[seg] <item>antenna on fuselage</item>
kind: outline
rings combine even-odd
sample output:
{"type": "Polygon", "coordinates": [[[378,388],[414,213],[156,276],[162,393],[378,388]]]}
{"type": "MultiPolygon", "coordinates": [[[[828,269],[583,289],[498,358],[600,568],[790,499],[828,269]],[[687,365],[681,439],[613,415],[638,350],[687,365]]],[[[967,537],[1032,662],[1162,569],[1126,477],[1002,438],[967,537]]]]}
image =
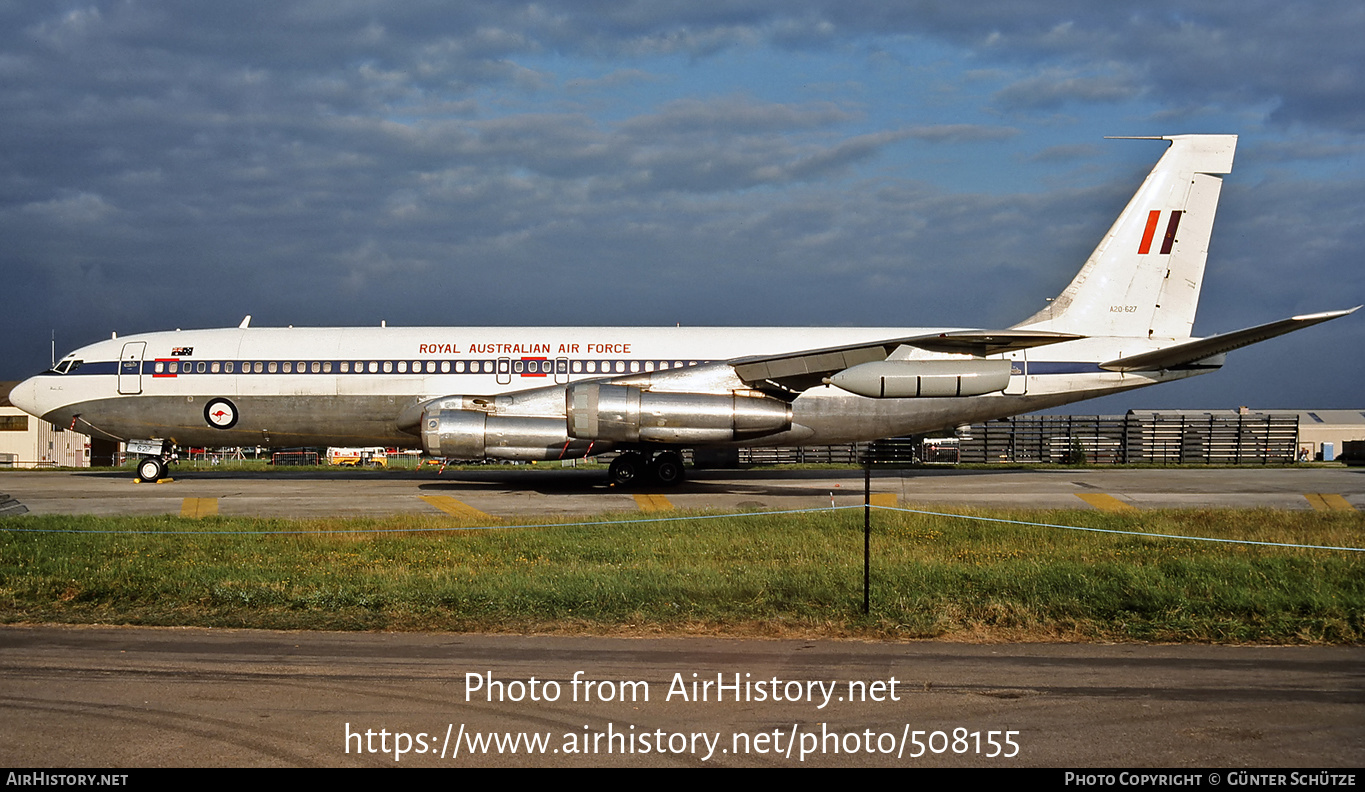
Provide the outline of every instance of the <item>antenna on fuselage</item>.
{"type": "Polygon", "coordinates": [[[55,328],[50,332],[52,333],[51,340],[51,368],[55,368],[55,328]]]}
{"type": "Polygon", "coordinates": [[[247,314],[239,325],[239,329],[246,329],[249,327],[252,316],[247,314]]]}

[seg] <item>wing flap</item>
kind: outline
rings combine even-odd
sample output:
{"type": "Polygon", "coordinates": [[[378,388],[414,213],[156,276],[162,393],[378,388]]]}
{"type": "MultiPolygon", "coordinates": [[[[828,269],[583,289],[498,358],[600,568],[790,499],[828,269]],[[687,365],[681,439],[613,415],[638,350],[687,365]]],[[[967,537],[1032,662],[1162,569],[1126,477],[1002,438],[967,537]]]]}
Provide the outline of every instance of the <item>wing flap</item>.
{"type": "Polygon", "coordinates": [[[818,378],[828,373],[840,371],[862,363],[885,360],[898,344],[865,346],[830,350],[819,350],[791,355],[754,359],[748,358],[731,362],[737,374],[747,382],[778,381],[811,377],[818,378]]]}

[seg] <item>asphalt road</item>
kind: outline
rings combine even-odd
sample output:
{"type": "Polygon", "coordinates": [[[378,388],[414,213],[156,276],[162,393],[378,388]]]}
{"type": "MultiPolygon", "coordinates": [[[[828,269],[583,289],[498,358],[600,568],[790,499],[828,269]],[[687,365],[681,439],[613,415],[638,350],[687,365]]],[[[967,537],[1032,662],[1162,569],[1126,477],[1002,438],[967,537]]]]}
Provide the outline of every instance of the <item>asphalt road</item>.
{"type": "Polygon", "coordinates": [[[306,633],[233,630],[11,626],[0,628],[0,746],[9,765],[43,767],[270,766],[802,766],[1214,768],[1362,767],[1365,757],[1365,648],[1106,645],[1000,645],[524,636],[306,633]],[[519,735],[516,749],[476,748],[490,734],[519,735]],[[719,677],[736,690],[704,689],[719,677]],[[527,750],[527,735],[538,735],[544,746],[527,750]]]}
{"type": "MultiPolygon", "coordinates": [[[[206,514],[298,518],[449,512],[502,517],[530,514],[582,515],[671,508],[720,510],[817,508],[832,503],[849,505],[863,502],[861,470],[695,471],[680,487],[664,490],[623,490],[607,486],[602,471],[490,468],[479,471],[370,472],[262,473],[175,470],[169,483],[135,484],[128,473],[24,471],[0,471],[0,490],[34,514],[206,514]]],[[[1365,468],[1079,469],[1060,467],[1040,470],[875,470],[871,488],[887,504],[949,504],[1020,508],[1181,508],[1202,507],[1365,510],[1365,468]]]]}

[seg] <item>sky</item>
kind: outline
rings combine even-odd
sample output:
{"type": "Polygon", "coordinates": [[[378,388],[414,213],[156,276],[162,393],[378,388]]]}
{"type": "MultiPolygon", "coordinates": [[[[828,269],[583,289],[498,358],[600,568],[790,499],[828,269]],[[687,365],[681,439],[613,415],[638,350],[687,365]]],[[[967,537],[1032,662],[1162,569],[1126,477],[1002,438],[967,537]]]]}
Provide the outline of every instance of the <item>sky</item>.
{"type": "MultiPolygon", "coordinates": [[[[788,0],[608,2],[367,2],[346,0],[192,3],[162,0],[0,2],[0,380],[28,377],[72,349],[107,337],[182,327],[311,325],[790,325],[1008,327],[1036,311],[1067,284],[1164,149],[1160,142],[1104,139],[1105,135],[1239,134],[1236,166],[1225,182],[1195,332],[1207,336],[1289,316],[1365,304],[1365,5],[1358,2],[1191,2],[788,0]]],[[[1220,373],[1071,406],[1074,413],[1175,408],[1365,408],[1365,312],[1233,353],[1220,373]]]]}

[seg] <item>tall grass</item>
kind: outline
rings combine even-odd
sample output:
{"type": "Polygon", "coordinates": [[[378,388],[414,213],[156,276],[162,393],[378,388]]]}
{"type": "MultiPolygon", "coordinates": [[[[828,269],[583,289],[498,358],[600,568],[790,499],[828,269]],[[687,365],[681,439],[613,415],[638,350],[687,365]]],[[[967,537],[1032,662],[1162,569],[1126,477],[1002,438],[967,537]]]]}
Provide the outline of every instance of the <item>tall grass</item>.
{"type": "MultiPolygon", "coordinates": [[[[688,516],[677,522],[619,522],[606,525],[557,525],[481,530],[448,516],[408,516],[377,520],[291,521],[231,518],[127,517],[33,517],[0,519],[0,621],[247,626],[273,628],[594,632],[1006,640],[1115,640],[1304,643],[1360,643],[1365,627],[1365,554],[1135,537],[885,511],[874,512],[872,613],[862,614],[862,515],[858,510],[790,515],[688,516]],[[81,533],[15,532],[17,528],[86,531],[81,533]]],[[[1363,546],[1365,516],[1358,513],[1202,510],[1112,514],[1090,511],[966,512],[962,514],[1098,528],[1317,545],[1363,546]]]]}

